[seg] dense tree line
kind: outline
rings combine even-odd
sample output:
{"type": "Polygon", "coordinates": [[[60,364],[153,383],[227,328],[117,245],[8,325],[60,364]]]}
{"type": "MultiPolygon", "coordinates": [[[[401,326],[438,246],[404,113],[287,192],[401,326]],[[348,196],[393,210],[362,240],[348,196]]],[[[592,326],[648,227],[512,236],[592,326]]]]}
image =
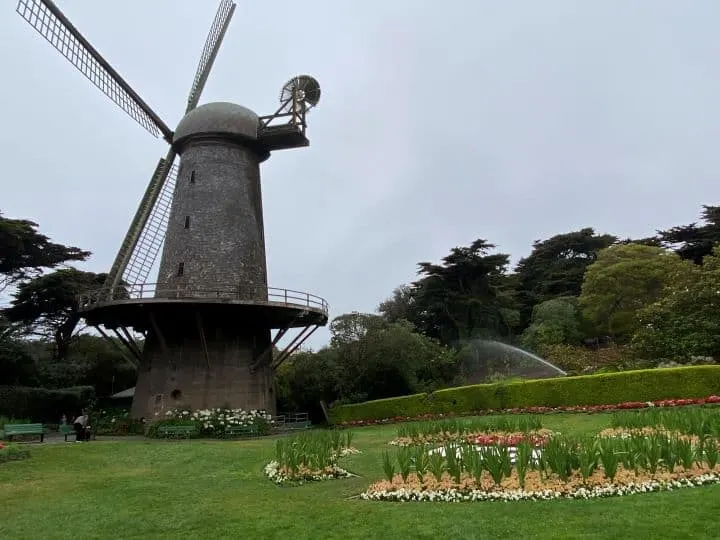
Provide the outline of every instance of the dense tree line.
{"type": "Polygon", "coordinates": [[[82,335],[75,307],[76,296],[102,284],[105,275],[81,271],[68,264],[87,260],[91,253],[79,248],[55,243],[38,231],[38,224],[30,220],[6,218],[0,214],[0,292],[14,289],[10,304],[0,311],[0,384],[57,388],[86,385],[94,386],[100,396],[134,385],[137,370],[112,344],[92,335],[82,335]]]}
{"type": "MultiPolygon", "coordinates": [[[[397,287],[373,314],[348,312],[331,321],[331,342],[320,350],[296,352],[278,371],[278,392],[281,408],[318,411],[319,400],[348,402],[394,396],[497,377],[508,362],[497,350],[481,346],[493,342],[511,343],[543,356],[570,372],[655,366],[664,362],[692,362],[720,355],[720,310],[716,309],[720,296],[720,253],[714,250],[720,242],[720,207],[704,206],[700,222],[661,231],[645,239],[623,239],[586,228],[535,241],[529,254],[510,269],[510,256],[485,239],[451,249],[439,263],[419,262],[417,280],[397,287]]],[[[89,252],[51,242],[32,221],[0,217],[0,285],[12,289],[11,303],[0,312],[0,382],[55,387],[82,384],[95,385],[99,395],[133,384],[135,370],[110,343],[81,332],[74,304],[76,295],[100,285],[106,276],[73,268],[70,263],[87,260],[89,252]]]]}
{"type": "Polygon", "coordinates": [[[664,364],[713,361],[720,351],[720,252],[713,251],[720,243],[720,207],[704,206],[701,223],[659,231],[651,238],[623,239],[587,227],[534,242],[530,253],[510,270],[509,257],[483,238],[468,246],[452,248],[439,264],[419,262],[417,281],[399,286],[378,308],[378,314],[346,314],[335,320],[332,343],[316,352],[306,352],[293,356],[279,372],[280,396],[286,407],[312,410],[319,399],[349,402],[400,395],[513,374],[507,362],[517,367],[524,357],[507,358],[506,349],[485,346],[495,341],[518,345],[543,357],[571,373],[652,367],[664,364]],[[405,354],[411,341],[416,347],[412,356],[405,354]]]}

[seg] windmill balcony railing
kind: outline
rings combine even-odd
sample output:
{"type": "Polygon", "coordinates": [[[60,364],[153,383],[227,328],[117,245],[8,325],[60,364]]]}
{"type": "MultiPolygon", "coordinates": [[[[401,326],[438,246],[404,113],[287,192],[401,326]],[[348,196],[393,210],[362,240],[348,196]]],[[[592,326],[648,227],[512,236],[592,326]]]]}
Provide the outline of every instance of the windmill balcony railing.
{"type": "MultiPolygon", "coordinates": [[[[91,308],[97,305],[117,302],[147,299],[195,299],[248,301],[247,289],[243,288],[218,287],[194,288],[169,288],[165,285],[153,283],[144,283],[100,289],[78,296],[78,305],[81,310],[91,308]]],[[[292,306],[301,306],[320,311],[327,315],[328,311],[328,305],[325,299],[309,293],[287,289],[268,287],[266,297],[262,302],[292,306]]]]}
{"type": "Polygon", "coordinates": [[[259,117],[259,130],[262,134],[263,129],[277,127],[280,125],[288,125],[299,126],[302,132],[305,133],[306,127],[306,112],[302,109],[298,109],[296,106],[291,111],[282,113],[280,112],[272,115],[268,115],[259,117]],[[278,120],[281,119],[286,123],[282,124],[278,122],[271,126],[274,120],[278,120]]]}

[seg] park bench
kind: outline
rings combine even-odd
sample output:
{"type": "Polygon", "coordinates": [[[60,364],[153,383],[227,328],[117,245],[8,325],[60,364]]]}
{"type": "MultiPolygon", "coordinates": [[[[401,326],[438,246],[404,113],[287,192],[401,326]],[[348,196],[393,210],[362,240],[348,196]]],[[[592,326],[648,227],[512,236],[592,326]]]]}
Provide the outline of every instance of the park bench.
{"type": "Polygon", "coordinates": [[[3,438],[11,442],[13,436],[24,435],[40,435],[40,442],[43,442],[45,432],[43,424],[5,424],[3,432],[3,438]]]}
{"type": "Polygon", "coordinates": [[[286,413],[273,417],[273,422],[277,428],[283,431],[291,431],[295,430],[308,429],[312,427],[312,424],[307,413],[286,413]]]}
{"type": "Polygon", "coordinates": [[[257,429],[252,426],[231,425],[226,427],[225,434],[230,437],[237,437],[257,435],[257,429]]]}
{"type": "Polygon", "coordinates": [[[193,435],[197,433],[197,428],[193,425],[172,425],[168,426],[162,426],[158,427],[157,431],[158,435],[166,437],[179,438],[188,438],[193,435]]]}
{"type": "MultiPolygon", "coordinates": [[[[74,426],[69,424],[60,424],[58,430],[59,434],[63,436],[66,443],[68,441],[68,437],[71,436],[76,437],[76,432],[74,426]]],[[[90,440],[96,440],[95,434],[93,430],[90,430],[90,440]]]]}
{"type": "Polygon", "coordinates": [[[69,441],[68,440],[68,436],[72,436],[76,434],[75,433],[74,427],[68,424],[61,424],[59,427],[59,433],[64,436],[65,442],[69,441]]]}

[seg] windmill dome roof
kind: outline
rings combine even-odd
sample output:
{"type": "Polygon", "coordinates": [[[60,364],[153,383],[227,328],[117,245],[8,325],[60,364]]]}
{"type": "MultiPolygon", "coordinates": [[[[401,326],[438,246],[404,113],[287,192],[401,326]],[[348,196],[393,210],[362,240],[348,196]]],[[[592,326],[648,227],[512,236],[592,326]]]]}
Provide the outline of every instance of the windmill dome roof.
{"type": "Polygon", "coordinates": [[[211,134],[236,136],[256,140],[259,121],[258,114],[243,106],[227,102],[214,102],[205,104],[194,109],[185,115],[179,123],[174,133],[173,143],[177,143],[183,139],[194,135],[211,134]]]}

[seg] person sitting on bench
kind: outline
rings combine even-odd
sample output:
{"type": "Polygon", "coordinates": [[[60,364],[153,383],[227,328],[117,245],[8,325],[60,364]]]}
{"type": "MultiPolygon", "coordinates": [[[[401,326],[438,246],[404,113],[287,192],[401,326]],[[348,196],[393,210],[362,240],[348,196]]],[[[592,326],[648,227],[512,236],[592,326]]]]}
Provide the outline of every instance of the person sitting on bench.
{"type": "Polygon", "coordinates": [[[80,416],[76,417],[73,423],[76,434],[76,442],[89,441],[88,417],[86,411],[82,411],[80,416]]]}

